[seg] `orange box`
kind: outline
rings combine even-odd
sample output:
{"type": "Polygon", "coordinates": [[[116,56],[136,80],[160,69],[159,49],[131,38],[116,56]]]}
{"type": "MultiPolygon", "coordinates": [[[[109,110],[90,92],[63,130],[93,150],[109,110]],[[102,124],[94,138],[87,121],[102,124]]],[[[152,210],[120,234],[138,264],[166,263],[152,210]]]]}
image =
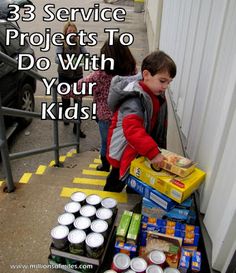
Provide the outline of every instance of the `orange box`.
{"type": "MultiPolygon", "coordinates": [[[[166,161],[165,159],[162,166],[161,166],[163,169],[168,171],[181,177],[185,177],[192,173],[194,171],[195,167],[196,164],[192,161],[191,160],[177,154],[164,149],[161,149],[161,152],[164,157],[165,155],[166,161]]],[[[153,165],[153,166],[155,170],[155,165],[153,165]]]]}

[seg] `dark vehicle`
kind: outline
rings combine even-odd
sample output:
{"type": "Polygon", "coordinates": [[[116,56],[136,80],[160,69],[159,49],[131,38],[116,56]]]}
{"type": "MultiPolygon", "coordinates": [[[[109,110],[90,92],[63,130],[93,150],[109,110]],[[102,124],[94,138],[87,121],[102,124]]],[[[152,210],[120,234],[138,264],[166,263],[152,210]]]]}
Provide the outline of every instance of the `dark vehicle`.
{"type": "MultiPolygon", "coordinates": [[[[34,95],[36,88],[36,80],[28,75],[22,71],[20,71],[6,63],[0,58],[0,93],[1,97],[2,105],[6,107],[16,108],[22,110],[30,111],[34,111],[34,107],[35,103],[34,99],[34,95]]],[[[29,45],[27,41],[25,41],[24,46],[20,45],[19,39],[12,39],[10,47],[5,45],[5,41],[6,29],[14,28],[20,31],[17,25],[7,21],[6,19],[0,19],[0,51],[5,54],[14,59],[17,60],[19,54],[24,53],[30,54],[34,55],[34,51],[29,45]]],[[[32,118],[10,118],[6,117],[5,120],[6,127],[13,121],[17,120],[18,124],[23,128],[27,126],[31,122],[32,118]]],[[[23,3],[28,3],[28,1],[3,1],[3,2],[14,3],[19,2],[23,3]]],[[[7,14],[7,10],[1,9],[2,2],[0,6],[1,14],[7,14]]],[[[9,7],[6,4],[5,7],[9,7]]]]}
{"type": "Polygon", "coordinates": [[[9,10],[10,10],[8,6],[10,4],[15,4],[19,6],[19,7],[23,7],[26,4],[31,4],[33,3],[29,0],[1,0],[0,5],[0,17],[1,19],[5,19],[7,18],[9,14],[9,10]]]}

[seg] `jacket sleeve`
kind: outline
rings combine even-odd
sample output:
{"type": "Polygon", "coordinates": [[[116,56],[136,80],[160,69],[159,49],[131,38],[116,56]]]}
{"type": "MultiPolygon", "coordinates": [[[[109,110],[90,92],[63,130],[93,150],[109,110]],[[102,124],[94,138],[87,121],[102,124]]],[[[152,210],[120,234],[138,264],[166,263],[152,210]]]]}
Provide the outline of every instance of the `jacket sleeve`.
{"type": "Polygon", "coordinates": [[[120,109],[120,111],[123,116],[122,126],[125,138],[129,144],[138,154],[146,157],[151,160],[160,152],[157,144],[154,140],[146,131],[144,124],[144,116],[142,106],[139,98],[131,98],[123,103],[120,109]]]}

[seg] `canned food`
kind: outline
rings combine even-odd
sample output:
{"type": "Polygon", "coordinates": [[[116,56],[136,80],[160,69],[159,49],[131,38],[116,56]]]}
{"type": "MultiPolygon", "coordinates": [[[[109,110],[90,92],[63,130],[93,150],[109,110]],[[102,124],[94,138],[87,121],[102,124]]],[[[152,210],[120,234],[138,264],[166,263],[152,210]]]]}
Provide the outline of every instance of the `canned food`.
{"type": "Polygon", "coordinates": [[[82,230],[75,229],[71,231],[68,236],[68,240],[70,244],[69,247],[69,249],[72,254],[83,255],[84,255],[85,244],[86,234],[83,230],[82,230]]]}
{"type": "Polygon", "coordinates": [[[122,253],[118,253],[113,257],[112,268],[112,269],[116,271],[118,273],[124,272],[123,271],[128,269],[130,265],[130,257],[126,254],[122,253]]]}
{"type": "Polygon", "coordinates": [[[140,257],[135,257],[137,258],[133,258],[130,263],[130,268],[137,273],[145,273],[145,272],[147,268],[147,263],[144,259],[140,257]]]}
{"type": "Polygon", "coordinates": [[[108,223],[107,222],[103,220],[97,219],[98,220],[94,220],[91,224],[91,228],[90,226],[92,232],[100,233],[101,234],[105,237],[107,236],[108,227],[108,223]]]}
{"type": "Polygon", "coordinates": [[[98,258],[103,254],[104,248],[104,239],[103,235],[102,235],[98,233],[93,232],[89,234],[88,234],[86,238],[86,247],[87,255],[88,257],[97,259],[98,258]]]}
{"type": "Polygon", "coordinates": [[[149,265],[146,270],[146,273],[163,273],[163,269],[159,266],[154,264],[150,265],[149,265]]]}
{"type": "Polygon", "coordinates": [[[81,217],[76,218],[74,222],[74,227],[77,229],[85,231],[86,235],[89,232],[91,223],[91,220],[87,217],[79,216],[81,217]]]}
{"type": "Polygon", "coordinates": [[[64,207],[65,212],[67,213],[71,213],[75,215],[75,217],[78,217],[79,215],[79,211],[81,207],[80,203],[74,202],[71,202],[67,203],[64,207]]]}
{"type": "Polygon", "coordinates": [[[168,268],[164,269],[164,273],[180,273],[180,271],[179,270],[175,268],[167,267],[168,268]]]}
{"type": "Polygon", "coordinates": [[[75,219],[75,216],[71,213],[65,213],[61,214],[58,218],[58,223],[61,225],[67,226],[70,230],[73,228],[73,223],[75,219]]]}
{"type": "Polygon", "coordinates": [[[101,202],[101,206],[108,209],[111,209],[114,214],[115,209],[116,211],[117,205],[117,201],[113,198],[107,197],[109,198],[104,198],[101,202]]]}
{"type": "Polygon", "coordinates": [[[123,272],[125,273],[135,273],[133,270],[129,269],[126,271],[123,272]]]}
{"type": "Polygon", "coordinates": [[[54,247],[58,249],[63,249],[67,247],[68,242],[67,237],[69,233],[69,228],[66,226],[59,225],[55,227],[51,230],[51,235],[54,247]]]}
{"type": "Polygon", "coordinates": [[[85,205],[81,207],[80,211],[80,215],[86,217],[90,218],[92,221],[95,217],[96,213],[96,208],[93,206],[89,205],[85,205]]]}
{"type": "Polygon", "coordinates": [[[109,270],[107,270],[103,273],[117,273],[117,272],[111,269],[109,270]]]}
{"type": "Polygon", "coordinates": [[[156,250],[154,250],[150,252],[148,256],[148,263],[151,264],[155,264],[160,266],[163,267],[165,263],[166,259],[165,253],[162,251],[156,250]]]}
{"type": "Polygon", "coordinates": [[[96,216],[98,219],[106,221],[109,224],[107,225],[111,225],[112,221],[112,217],[113,215],[112,210],[105,208],[101,208],[97,210],[96,215],[96,216]]]}
{"type": "Polygon", "coordinates": [[[91,205],[97,208],[100,207],[101,202],[102,198],[99,196],[95,194],[92,194],[88,196],[87,195],[86,202],[88,205],[91,205]]]}
{"type": "Polygon", "coordinates": [[[78,202],[82,205],[86,204],[85,203],[86,197],[87,196],[84,192],[76,191],[78,192],[74,192],[71,196],[71,200],[75,202],[78,202]]]}

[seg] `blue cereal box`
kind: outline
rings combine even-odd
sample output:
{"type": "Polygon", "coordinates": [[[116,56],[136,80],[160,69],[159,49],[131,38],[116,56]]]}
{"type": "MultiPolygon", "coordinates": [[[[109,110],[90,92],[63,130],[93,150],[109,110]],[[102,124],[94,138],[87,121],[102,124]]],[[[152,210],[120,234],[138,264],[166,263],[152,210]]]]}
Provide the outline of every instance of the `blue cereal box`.
{"type": "Polygon", "coordinates": [[[140,180],[136,178],[131,175],[130,174],[126,181],[128,185],[128,186],[135,190],[137,192],[144,197],[150,200],[160,207],[161,208],[167,211],[168,211],[174,207],[177,203],[168,197],[160,193],[160,192],[149,186],[140,180]]]}
{"type": "Polygon", "coordinates": [[[183,248],[182,247],[180,260],[179,264],[179,267],[178,268],[181,273],[187,273],[189,268],[190,268],[191,258],[192,252],[183,248]]]}
{"type": "Polygon", "coordinates": [[[115,254],[118,253],[123,253],[127,254],[130,258],[136,257],[138,253],[137,252],[137,247],[138,246],[127,243],[116,241],[115,246],[115,254]]]}
{"type": "Polygon", "coordinates": [[[167,211],[165,210],[155,203],[144,197],[142,200],[142,215],[146,217],[153,218],[159,218],[159,219],[166,215],[167,211]]]}
{"type": "Polygon", "coordinates": [[[191,270],[194,272],[199,272],[201,269],[201,252],[197,251],[193,251],[192,253],[192,257],[191,270]]]}

